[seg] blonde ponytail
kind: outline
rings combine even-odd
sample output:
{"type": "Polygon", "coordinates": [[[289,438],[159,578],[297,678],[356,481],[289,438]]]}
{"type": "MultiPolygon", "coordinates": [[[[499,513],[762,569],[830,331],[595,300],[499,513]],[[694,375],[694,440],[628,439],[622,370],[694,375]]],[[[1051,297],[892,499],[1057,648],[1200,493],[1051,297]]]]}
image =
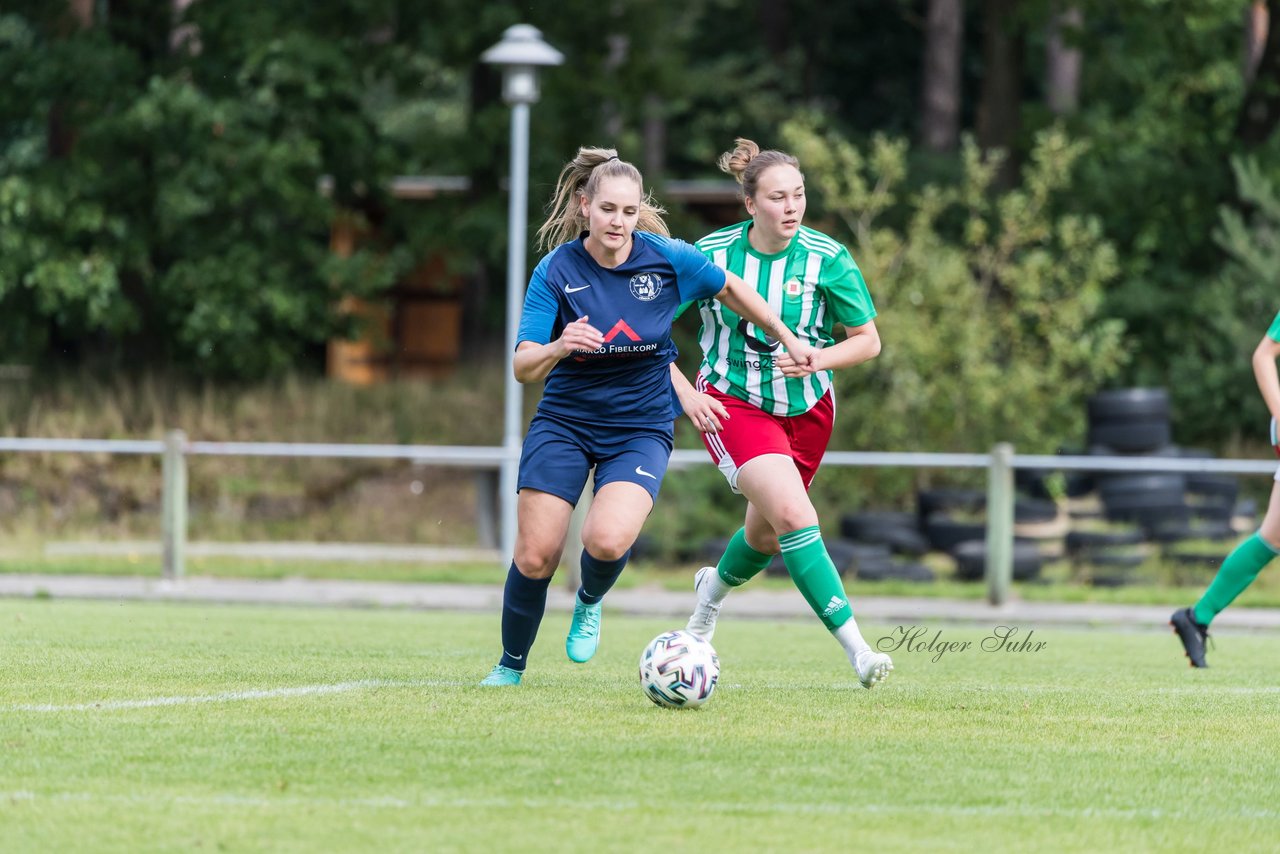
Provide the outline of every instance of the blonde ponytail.
{"type": "Polygon", "coordinates": [[[665,211],[644,193],[643,179],[638,169],[630,163],[620,160],[614,149],[581,147],[574,159],[561,170],[553,196],[547,207],[548,217],[537,231],[537,248],[544,252],[575,238],[586,228],[587,222],[581,213],[580,199],[593,197],[602,179],[612,177],[624,177],[634,181],[641,190],[642,198],[636,229],[669,236],[669,230],[663,218],[665,211]]]}

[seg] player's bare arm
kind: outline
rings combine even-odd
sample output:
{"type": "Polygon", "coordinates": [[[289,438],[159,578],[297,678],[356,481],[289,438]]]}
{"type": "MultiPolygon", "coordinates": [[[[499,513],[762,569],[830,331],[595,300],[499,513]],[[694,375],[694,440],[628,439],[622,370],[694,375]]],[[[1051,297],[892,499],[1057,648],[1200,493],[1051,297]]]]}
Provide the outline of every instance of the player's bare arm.
{"type": "Polygon", "coordinates": [[[803,342],[788,328],[781,321],[755,289],[734,273],[726,271],[726,284],[716,297],[732,311],[743,317],[780,342],[797,365],[808,365],[812,362],[817,352],[813,347],[803,342]]]}
{"type": "Polygon", "coordinates": [[[546,344],[540,344],[530,341],[519,342],[513,361],[513,369],[516,379],[521,383],[542,381],[560,361],[575,352],[589,352],[600,348],[604,344],[603,334],[588,322],[588,316],[584,316],[566,326],[560,337],[546,344]]]}
{"type": "Polygon", "coordinates": [[[774,365],[787,377],[798,377],[821,371],[828,371],[855,366],[876,357],[881,350],[881,343],[874,320],[855,327],[842,326],[846,338],[836,344],[817,350],[815,357],[809,365],[798,364],[787,352],[775,357],[774,365]]]}

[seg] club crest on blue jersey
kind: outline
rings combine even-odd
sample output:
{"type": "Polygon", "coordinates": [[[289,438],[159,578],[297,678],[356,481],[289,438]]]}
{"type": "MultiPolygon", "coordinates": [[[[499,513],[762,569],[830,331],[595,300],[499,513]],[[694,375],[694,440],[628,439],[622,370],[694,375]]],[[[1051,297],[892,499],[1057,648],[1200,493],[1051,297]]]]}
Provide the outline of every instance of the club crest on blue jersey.
{"type": "Polygon", "coordinates": [[[647,302],[653,300],[661,293],[663,286],[663,281],[661,276],[655,273],[639,273],[630,278],[630,289],[633,296],[637,299],[647,302]]]}

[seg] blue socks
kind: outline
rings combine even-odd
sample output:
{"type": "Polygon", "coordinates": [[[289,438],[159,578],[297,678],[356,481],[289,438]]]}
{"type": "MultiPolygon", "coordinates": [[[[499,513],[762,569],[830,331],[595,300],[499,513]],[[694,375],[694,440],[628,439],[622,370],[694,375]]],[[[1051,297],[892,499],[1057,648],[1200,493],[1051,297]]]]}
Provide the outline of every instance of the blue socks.
{"type": "MultiPolygon", "coordinates": [[[[509,569],[504,591],[501,630],[503,653],[499,664],[512,670],[524,672],[527,664],[527,657],[536,637],[545,609],[550,578],[537,580],[528,578],[521,574],[513,562],[509,569]]],[[[616,561],[599,561],[589,555],[584,548],[581,557],[581,585],[577,597],[585,604],[597,604],[613,585],[625,566],[630,555],[630,550],[616,561]]]]}
{"type": "Polygon", "coordinates": [[[599,603],[614,584],[625,566],[631,553],[630,549],[615,561],[604,561],[593,558],[584,548],[580,557],[581,577],[581,585],[577,594],[579,600],[584,604],[593,605],[599,603]]]}
{"type": "Polygon", "coordinates": [[[532,646],[544,614],[550,578],[537,580],[528,578],[521,574],[513,562],[510,567],[504,591],[501,632],[504,651],[499,664],[510,669],[523,672],[526,667],[528,653],[532,646]]]}

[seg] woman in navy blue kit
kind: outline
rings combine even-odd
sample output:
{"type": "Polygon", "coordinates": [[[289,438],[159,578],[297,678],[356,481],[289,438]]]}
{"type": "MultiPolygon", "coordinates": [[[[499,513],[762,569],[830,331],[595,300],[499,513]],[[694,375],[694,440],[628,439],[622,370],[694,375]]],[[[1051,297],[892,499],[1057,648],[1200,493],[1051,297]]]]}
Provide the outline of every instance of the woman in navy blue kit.
{"type": "Polygon", "coordinates": [[[544,393],[523,445],[518,478],[518,526],[515,551],[505,587],[501,627],[503,655],[482,686],[519,685],[544,612],[548,585],[561,559],[573,508],[593,467],[595,496],[582,528],[581,582],[566,643],[567,657],[582,664],[594,656],[600,637],[601,601],[622,570],[659,491],[673,445],[673,421],[681,412],[672,388],[669,367],[678,354],[669,334],[677,308],[686,301],[715,298],[778,340],[799,364],[811,362],[814,351],[783,325],[761,296],[740,278],[717,267],[686,242],[670,238],[661,213],[644,192],[641,173],[610,149],[582,148],[560,174],[548,217],[538,232],[540,249],[549,250],[534,270],[526,296],[513,361],[514,376],[522,383],[545,381],[544,393]]]}

